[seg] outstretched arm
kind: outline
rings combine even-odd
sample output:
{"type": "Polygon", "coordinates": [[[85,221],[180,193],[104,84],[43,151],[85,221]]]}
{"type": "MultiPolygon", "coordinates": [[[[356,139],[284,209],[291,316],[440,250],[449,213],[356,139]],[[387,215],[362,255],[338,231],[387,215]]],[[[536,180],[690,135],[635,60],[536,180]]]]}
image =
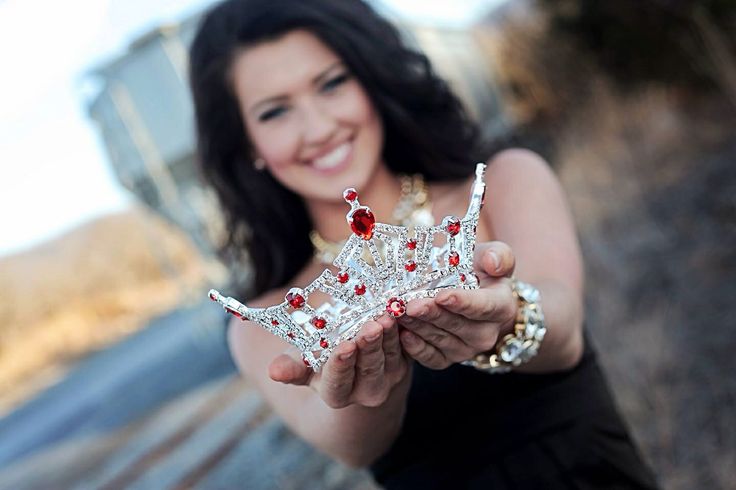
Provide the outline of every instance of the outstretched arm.
{"type": "Polygon", "coordinates": [[[512,331],[517,304],[511,293],[511,282],[508,278],[516,268],[515,276],[541,290],[541,303],[546,317],[547,333],[537,356],[517,370],[543,372],[568,369],[577,363],[582,353],[583,287],[583,269],[581,255],[572,219],[561,186],[545,162],[534,153],[523,150],[509,150],[501,153],[490,162],[487,173],[488,197],[482,216],[490,226],[496,239],[502,241],[479,244],[476,251],[475,266],[481,282],[481,289],[442,291],[434,300],[416,300],[407,305],[407,315],[399,321],[407,328],[402,334],[402,344],[409,354],[427,367],[441,369],[488,350],[501,338],[512,331]]]}
{"type": "Polygon", "coordinates": [[[385,317],[376,322],[367,322],[353,341],[345,342],[338,346],[319,373],[315,373],[302,362],[299,351],[256,325],[232,320],[229,337],[231,350],[238,366],[256,385],[273,408],[291,429],[315,447],[350,466],[359,467],[368,465],[385,452],[396,437],[403,422],[406,400],[411,380],[411,366],[407,357],[402,353],[395,320],[385,317]]]}

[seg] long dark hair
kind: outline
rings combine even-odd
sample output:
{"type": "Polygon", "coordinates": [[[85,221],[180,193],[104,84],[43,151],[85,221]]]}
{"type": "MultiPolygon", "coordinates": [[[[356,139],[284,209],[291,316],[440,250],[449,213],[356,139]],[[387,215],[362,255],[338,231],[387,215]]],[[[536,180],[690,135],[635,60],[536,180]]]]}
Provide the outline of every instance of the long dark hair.
{"type": "Polygon", "coordinates": [[[204,177],[216,190],[224,210],[228,236],[220,252],[228,262],[248,254],[255,270],[252,292],[256,294],[283,285],[305,266],[314,251],[307,234],[313,227],[302,198],[284,187],[268,173],[254,169],[252,151],[229,77],[230,65],[239,49],[279,37],[296,28],[307,29],[338,54],[366,91],[382,119],[384,131],[383,159],[394,173],[422,173],[428,181],[461,179],[472,173],[477,147],[477,129],[445,82],[435,74],[425,56],[405,47],[397,30],[362,0],[228,0],[211,9],[203,18],[190,51],[190,80],[195,109],[199,157],[204,177]]]}

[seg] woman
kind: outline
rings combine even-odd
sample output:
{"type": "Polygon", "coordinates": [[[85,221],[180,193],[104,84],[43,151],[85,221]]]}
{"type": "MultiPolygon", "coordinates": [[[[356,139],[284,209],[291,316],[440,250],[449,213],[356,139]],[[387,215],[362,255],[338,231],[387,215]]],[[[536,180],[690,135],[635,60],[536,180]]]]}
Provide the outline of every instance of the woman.
{"type": "MultiPolygon", "coordinates": [[[[487,200],[478,227],[476,261],[481,289],[441,292],[436,298],[409,302],[405,317],[367,322],[353,341],[341,343],[318,374],[302,363],[297,352],[255,324],[237,322],[230,327],[230,345],[236,363],[290,427],[318,449],[354,467],[369,466],[378,482],[389,488],[469,488],[494,484],[501,488],[654,487],[653,481],[641,463],[617,414],[591,350],[583,339],[582,263],[572,221],[559,184],[540,157],[523,150],[506,150],[488,159],[487,200]],[[514,274],[536,286],[542,293],[548,333],[537,356],[510,374],[495,376],[459,363],[494,348],[513,327],[517,309],[509,278],[514,274]]],[[[348,235],[342,190],[354,186],[381,222],[403,204],[431,211],[434,217],[464,214],[478,144],[475,128],[446,84],[435,75],[425,57],[404,47],[395,29],[360,0],[228,0],[208,12],[191,49],[191,83],[195,104],[199,147],[204,173],[222,200],[231,234],[225,253],[236,256],[246,250],[256,270],[249,306],[280,304],[289,286],[305,287],[327,266],[326,251],[348,235]],[[400,174],[421,174],[427,183],[407,186],[400,174]]]]}

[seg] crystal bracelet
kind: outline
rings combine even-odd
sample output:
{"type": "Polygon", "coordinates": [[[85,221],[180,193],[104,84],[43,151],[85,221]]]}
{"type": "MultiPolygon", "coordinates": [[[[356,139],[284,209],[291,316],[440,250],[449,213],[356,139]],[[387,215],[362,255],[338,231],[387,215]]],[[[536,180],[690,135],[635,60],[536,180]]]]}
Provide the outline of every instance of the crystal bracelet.
{"type": "Polygon", "coordinates": [[[518,366],[528,361],[537,354],[541,343],[546,333],[546,329],[543,312],[539,303],[541,295],[539,290],[527,283],[514,279],[512,283],[513,294],[516,299],[518,307],[513,333],[507,334],[492,351],[478,354],[474,358],[462,362],[463,365],[471,366],[477,369],[491,373],[507,373],[514,367],[518,366]]]}

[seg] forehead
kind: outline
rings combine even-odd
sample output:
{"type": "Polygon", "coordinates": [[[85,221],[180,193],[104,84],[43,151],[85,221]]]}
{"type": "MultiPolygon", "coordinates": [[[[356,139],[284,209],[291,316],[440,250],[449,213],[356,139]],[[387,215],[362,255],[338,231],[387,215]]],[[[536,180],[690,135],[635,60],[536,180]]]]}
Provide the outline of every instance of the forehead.
{"type": "Polygon", "coordinates": [[[310,83],[314,78],[339,60],[339,56],[313,34],[305,30],[295,30],[273,40],[265,41],[244,49],[236,54],[231,69],[232,80],[239,97],[247,102],[252,102],[262,98],[289,92],[310,83]]]}

